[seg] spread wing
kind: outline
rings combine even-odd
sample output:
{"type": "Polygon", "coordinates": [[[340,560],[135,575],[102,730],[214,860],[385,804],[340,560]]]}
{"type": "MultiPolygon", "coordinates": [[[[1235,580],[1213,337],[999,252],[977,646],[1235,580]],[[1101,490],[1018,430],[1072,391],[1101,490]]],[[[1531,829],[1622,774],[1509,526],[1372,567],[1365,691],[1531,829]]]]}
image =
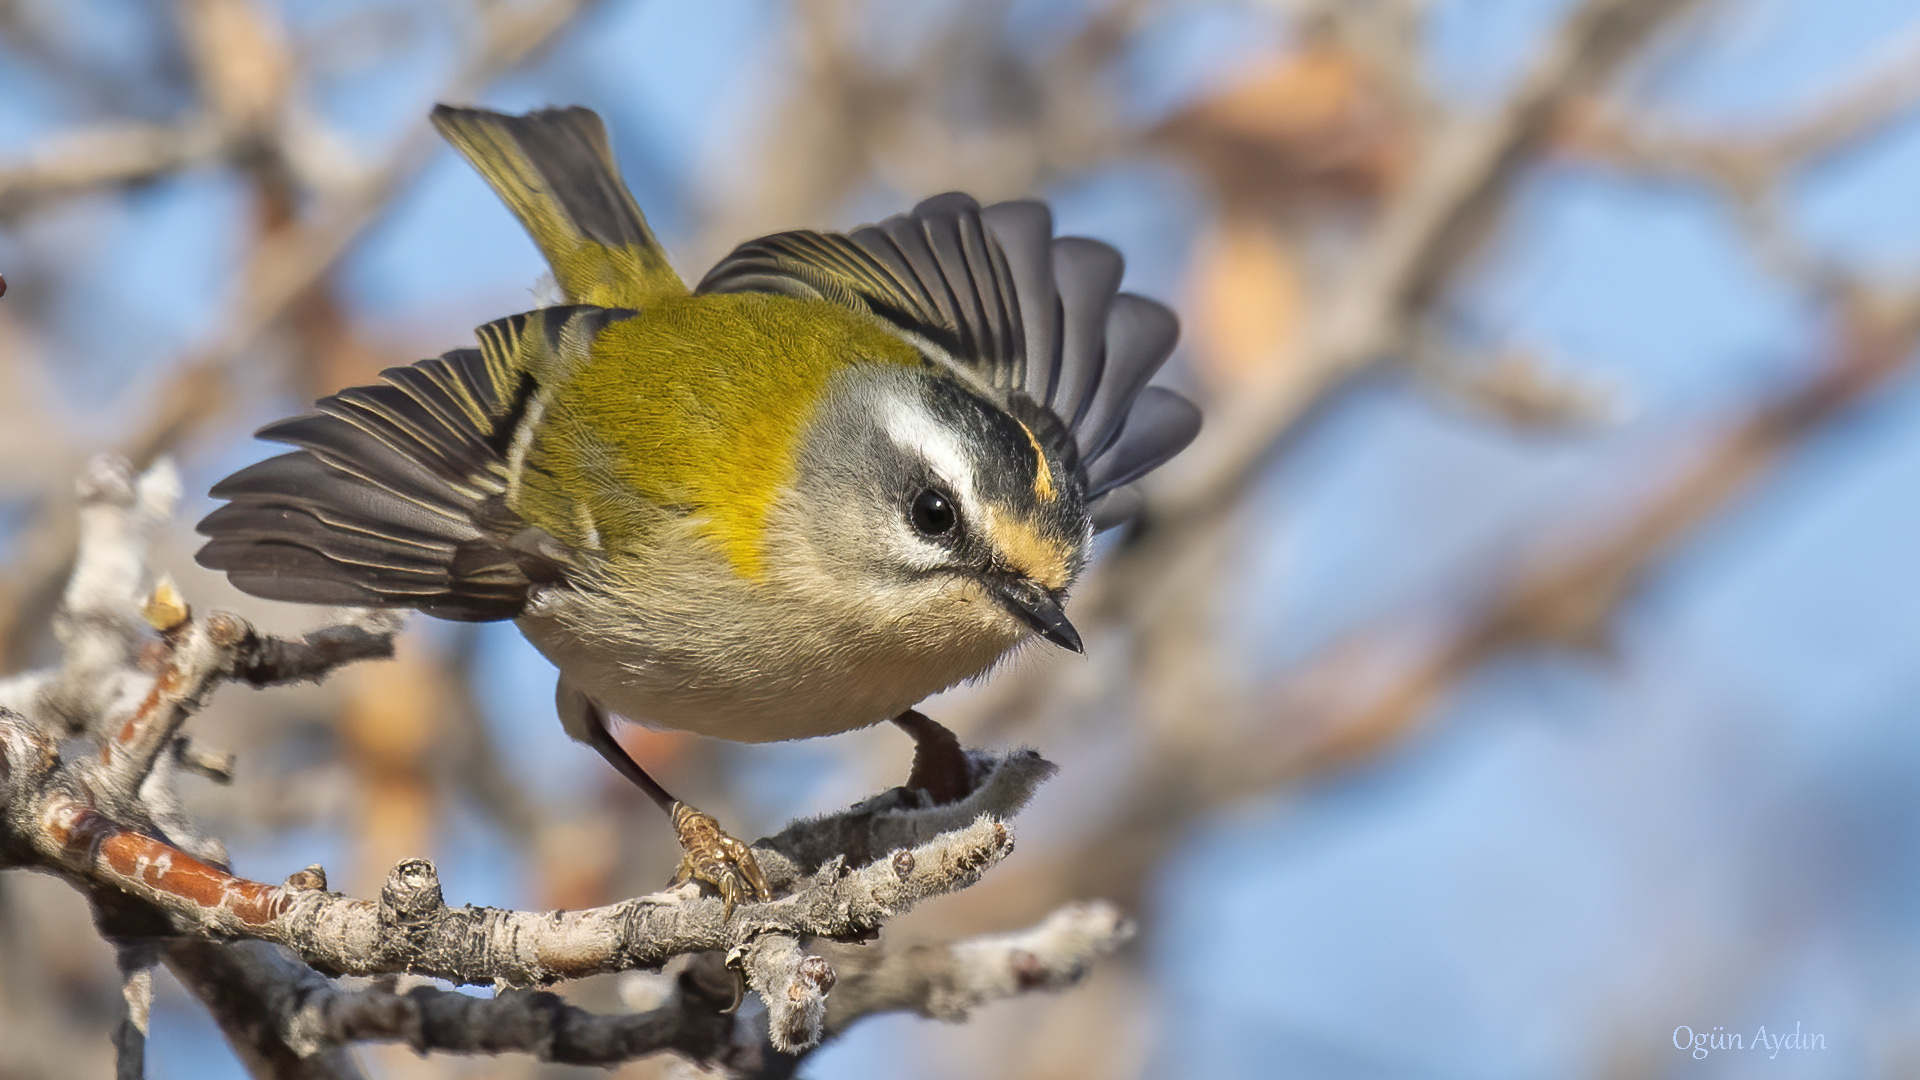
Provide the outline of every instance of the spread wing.
{"type": "MultiPolygon", "coordinates": [[[[1014,410],[1029,402],[1047,409],[1072,442],[1086,479],[1088,500],[1095,501],[1168,461],[1197,435],[1201,414],[1191,402],[1170,390],[1147,385],[1177,343],[1178,320],[1163,304],[1119,290],[1124,261],[1112,247],[1094,240],[1053,236],[1052,215],[1044,203],[1017,200],[983,208],[965,194],[949,193],[923,201],[911,212],[843,234],[802,230],[777,234],[742,244],[703,278],[697,292],[770,292],[828,300],[870,313],[930,354],[965,374],[1014,410]]],[[[1103,525],[1115,523],[1096,501],[1095,518],[1103,525]]]]}
{"type": "Polygon", "coordinates": [[[522,612],[536,588],[562,581],[568,568],[565,551],[508,506],[511,446],[540,390],[518,342],[524,333],[557,334],[572,321],[600,322],[627,312],[583,307],[550,309],[497,321],[479,329],[480,345],[384,372],[380,383],[348,389],[319,401],[314,412],[267,426],[258,436],[298,448],[242,469],[213,487],[212,495],[228,500],[197,526],[209,539],[196,556],[201,565],[226,572],[236,587],[256,596],[307,603],[416,607],[443,618],[473,621],[513,618],[522,612]]]}

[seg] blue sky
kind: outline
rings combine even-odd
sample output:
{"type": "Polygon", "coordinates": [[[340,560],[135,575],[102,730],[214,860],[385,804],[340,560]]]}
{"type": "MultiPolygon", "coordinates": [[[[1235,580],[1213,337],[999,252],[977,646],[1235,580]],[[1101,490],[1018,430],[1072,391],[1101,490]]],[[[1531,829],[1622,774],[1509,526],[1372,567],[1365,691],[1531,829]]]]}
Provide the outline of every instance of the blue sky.
{"type": "MultiPolygon", "coordinates": [[[[1905,376],[1803,449],[1665,566],[1623,615],[1613,657],[1531,655],[1488,666],[1443,705],[1426,732],[1378,762],[1237,807],[1198,831],[1156,883],[1142,948],[1162,993],[1153,1076],[1480,1077],[1594,1076],[1639,1061],[1655,1076],[1756,1076],[1759,1061],[1730,1051],[1697,1063],[1669,1045],[1674,1026],[1823,1030],[1830,1049],[1765,1062],[1765,1076],[1863,1076],[1915,1058],[1920,1001],[1920,815],[1910,794],[1920,761],[1913,717],[1920,678],[1920,500],[1920,386],[1905,376]]],[[[1245,550],[1247,662],[1269,668],[1498,568],[1502,543],[1569,520],[1683,461],[1697,427],[1805,374],[1822,329],[1801,298],[1762,271],[1718,202],[1684,186],[1557,164],[1527,179],[1510,229],[1451,302],[1476,335],[1544,350],[1560,368],[1617,389],[1618,421],[1575,435],[1510,432],[1388,379],[1321,419],[1267,481],[1245,550]]],[[[772,0],[607,4],[536,69],[491,89],[484,101],[504,108],[579,99],[608,114],[623,165],[669,244],[687,238],[697,193],[716,189],[758,134],[754,104],[779,88],[785,22],[772,0]]],[[[68,254],[56,327],[77,361],[56,374],[73,424],[102,436],[139,412],[157,365],[207,337],[232,295],[237,190],[211,175],[187,174],[121,200],[85,199],[0,238],[0,258],[54,245],[68,254]]],[[[1638,76],[1637,100],[1705,127],[1739,129],[1776,115],[1912,37],[1920,22],[1897,0],[1753,0],[1638,76]]],[[[444,152],[347,262],[345,295],[374,324],[449,334],[523,304],[540,267],[532,248],[478,180],[444,152]]],[[[1791,185],[1788,216],[1820,250],[1894,273],[1920,270],[1920,124],[1911,123],[1791,185]]],[[[1151,161],[1064,181],[1052,195],[1065,228],[1107,237],[1129,253],[1134,288],[1175,296],[1198,207],[1192,185],[1151,161]]],[[[1133,115],[1154,117],[1206,87],[1278,32],[1269,16],[1207,2],[1182,7],[1128,55],[1122,90],[1133,115]]],[[[1566,5],[1535,0],[1455,0],[1434,5],[1425,36],[1429,70],[1466,107],[1492,99],[1566,5]]],[[[430,15],[416,14],[359,69],[317,89],[322,108],[373,152],[445,79],[458,45],[430,15]]],[[[560,797],[597,763],[553,734],[544,664],[506,629],[486,634],[483,699],[527,782],[560,797]]],[[[856,786],[830,742],[743,750],[735,759],[766,784],[765,813],[826,809],[856,786]]],[[[817,1059],[814,1076],[901,1076],[902,1048],[949,1037],[916,1020],[867,1026],[817,1059]]],[[[0,151],[13,152],[67,122],[27,76],[0,66],[0,151]]],[[[482,834],[455,833],[448,891],[476,903],[517,899],[482,834]]],[[[201,1075],[205,1023],[172,1013],[155,1040],[161,1076],[201,1075]]],[[[148,32],[132,5],[96,1],[102,43],[148,32]]],[[[1023,34],[1071,23],[1077,4],[1035,1],[1014,6],[1023,34]]],[[[189,474],[203,482],[263,448],[228,445],[197,450],[189,474]]],[[[296,26],[338,16],[335,5],[288,4],[296,26]]],[[[273,852],[292,869],[313,860],[306,835],[273,852]]],[[[926,14],[905,10],[879,33],[912,34],[926,14]]],[[[298,403],[260,402],[262,422],[298,403]]]]}

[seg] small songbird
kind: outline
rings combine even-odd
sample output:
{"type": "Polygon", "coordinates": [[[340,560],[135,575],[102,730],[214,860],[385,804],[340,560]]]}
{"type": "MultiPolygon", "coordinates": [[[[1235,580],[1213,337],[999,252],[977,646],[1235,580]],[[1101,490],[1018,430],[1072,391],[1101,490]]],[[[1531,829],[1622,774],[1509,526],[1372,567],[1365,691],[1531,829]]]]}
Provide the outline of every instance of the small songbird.
{"type": "Polygon", "coordinates": [[[708,882],[727,900],[769,894],[749,849],[661,789],[610,735],[608,716],[744,742],[799,739],[909,718],[922,698],[982,673],[1031,636],[1079,652],[1082,643],[1062,608],[1096,530],[1124,516],[1126,485],[1173,456],[1197,434],[1199,410],[1175,392],[1146,384],[1174,348],[1178,323],[1164,305],[1119,291],[1123,260],[1104,243],[1054,235],[1049,209],[1033,200],[985,206],[953,193],[849,234],[791,230],[740,245],[690,291],[669,264],[618,171],[600,118],[578,107],[514,116],[440,105],[432,119],[503,199],[545,255],[565,302],[480,326],[477,345],[384,372],[380,383],[343,390],[258,435],[299,449],[245,468],[218,484],[198,559],[253,596],[310,603],[412,608],[453,620],[511,620],[558,669],[561,721],[670,813],[685,853],[678,878],[708,882]]]}

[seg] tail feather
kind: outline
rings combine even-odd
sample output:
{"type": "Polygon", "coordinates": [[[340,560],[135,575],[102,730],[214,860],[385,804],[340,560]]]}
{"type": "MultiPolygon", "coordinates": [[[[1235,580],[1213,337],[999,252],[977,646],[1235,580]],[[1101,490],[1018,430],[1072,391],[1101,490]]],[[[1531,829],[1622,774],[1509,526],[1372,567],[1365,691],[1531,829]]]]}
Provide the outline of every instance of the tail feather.
{"type": "Polygon", "coordinates": [[[522,117],[439,104],[432,114],[433,123],[491,185],[539,246],[568,301],[602,306],[639,308],[659,299],[685,294],[687,288],[672,268],[621,176],[602,122],[592,111],[577,107],[536,111],[522,117]]]}

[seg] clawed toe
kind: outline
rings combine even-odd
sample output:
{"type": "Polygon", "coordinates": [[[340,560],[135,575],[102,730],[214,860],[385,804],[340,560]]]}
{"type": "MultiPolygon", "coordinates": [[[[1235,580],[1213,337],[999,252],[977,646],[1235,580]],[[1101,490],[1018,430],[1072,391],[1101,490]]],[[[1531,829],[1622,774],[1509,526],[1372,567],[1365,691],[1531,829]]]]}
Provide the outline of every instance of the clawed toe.
{"type": "Polygon", "coordinates": [[[724,917],[730,917],[737,902],[744,898],[765,901],[771,899],[770,890],[751,850],[747,845],[725,833],[714,818],[683,803],[675,802],[672,808],[672,821],[684,853],[673,883],[677,885],[692,880],[710,884],[724,901],[724,917]]]}

